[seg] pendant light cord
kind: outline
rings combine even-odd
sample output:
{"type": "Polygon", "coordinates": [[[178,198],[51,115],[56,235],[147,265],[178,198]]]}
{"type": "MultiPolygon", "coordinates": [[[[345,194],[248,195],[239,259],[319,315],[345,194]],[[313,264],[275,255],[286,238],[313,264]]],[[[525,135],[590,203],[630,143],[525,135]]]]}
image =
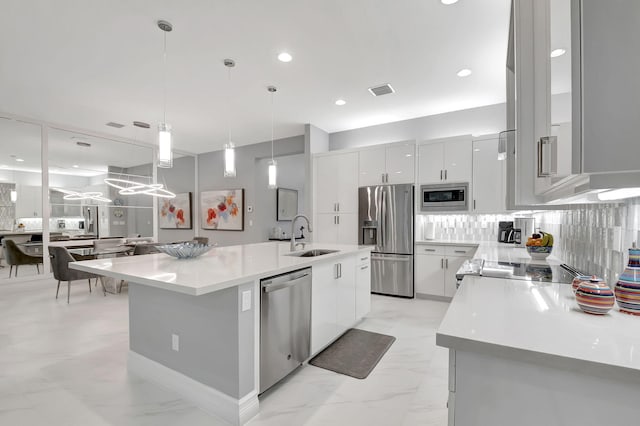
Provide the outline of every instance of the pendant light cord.
{"type": "Polygon", "coordinates": [[[272,164],[274,160],[274,92],[271,92],[271,144],[272,164]]]}
{"type": "Polygon", "coordinates": [[[231,113],[230,109],[231,101],[231,67],[228,67],[228,79],[229,83],[228,94],[228,105],[229,107],[227,111],[228,138],[228,142],[230,145],[231,141],[231,113]]]}
{"type": "Polygon", "coordinates": [[[166,84],[167,76],[167,52],[166,31],[163,31],[164,40],[163,59],[163,123],[166,124],[166,100],[167,94],[166,96],[167,90],[166,84]]]}

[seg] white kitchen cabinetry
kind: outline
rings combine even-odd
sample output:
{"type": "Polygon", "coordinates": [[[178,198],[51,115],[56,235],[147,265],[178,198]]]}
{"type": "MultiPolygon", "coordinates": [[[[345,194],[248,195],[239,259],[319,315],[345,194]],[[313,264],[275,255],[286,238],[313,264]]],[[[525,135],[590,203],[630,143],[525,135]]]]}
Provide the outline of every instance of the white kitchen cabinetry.
{"type": "Polygon", "coordinates": [[[316,215],[316,219],[313,225],[313,241],[317,243],[348,244],[358,244],[357,225],[358,217],[357,213],[340,214],[322,213],[316,215]]]}
{"type": "Polygon", "coordinates": [[[419,295],[430,296],[440,298],[451,298],[455,295],[456,287],[456,279],[455,274],[464,261],[471,258],[477,247],[466,246],[440,245],[428,245],[420,244],[416,246],[416,271],[415,292],[419,295]]]}
{"type": "Polygon", "coordinates": [[[42,217],[42,212],[41,187],[37,186],[22,185],[18,184],[16,187],[17,195],[17,199],[15,205],[15,210],[16,218],[25,218],[42,217]]]}
{"type": "Polygon", "coordinates": [[[340,335],[353,326],[356,320],[356,257],[341,258],[337,265],[338,272],[336,280],[337,292],[337,298],[336,302],[337,308],[337,333],[340,335]]]}
{"type": "Polygon", "coordinates": [[[364,149],[359,152],[359,186],[369,186],[383,184],[391,184],[414,183],[415,177],[415,142],[404,142],[384,146],[364,149]]]}
{"type": "Polygon", "coordinates": [[[358,154],[354,152],[347,153],[317,156],[315,159],[315,165],[314,184],[316,203],[316,212],[321,213],[357,213],[358,209],[358,154]]]}
{"type": "Polygon", "coordinates": [[[498,140],[497,135],[495,138],[479,140],[473,140],[473,177],[472,186],[473,194],[472,211],[475,213],[496,213],[505,211],[506,207],[505,200],[505,178],[506,174],[505,161],[498,160],[498,140]]]}
{"type": "Polygon", "coordinates": [[[358,260],[356,268],[356,296],[355,315],[357,320],[361,319],[370,312],[371,306],[371,278],[370,253],[366,253],[366,254],[358,256],[358,260]]]}
{"type": "Polygon", "coordinates": [[[312,306],[311,329],[311,354],[317,353],[352,326],[370,311],[370,275],[368,282],[361,271],[370,270],[370,254],[361,252],[353,256],[343,257],[330,262],[318,264],[312,267],[312,306]],[[368,291],[365,296],[364,292],[368,286],[368,291]],[[367,265],[365,269],[360,268],[367,265]]]}
{"type": "Polygon", "coordinates": [[[331,262],[312,266],[312,314],[311,323],[312,327],[311,334],[311,353],[315,354],[335,338],[337,333],[337,306],[336,302],[337,288],[337,283],[336,278],[337,268],[336,263],[331,262]]]}
{"type": "Polygon", "coordinates": [[[430,141],[426,141],[419,146],[418,155],[418,172],[420,184],[457,183],[464,182],[471,182],[472,176],[472,141],[471,136],[462,136],[450,138],[430,141]]]}
{"type": "Polygon", "coordinates": [[[612,8],[610,2],[594,0],[515,0],[512,9],[507,67],[507,129],[518,129],[510,134],[508,177],[508,208],[519,209],[536,204],[598,201],[595,190],[637,187],[640,176],[640,146],[637,142],[637,118],[640,114],[640,56],[628,53],[635,51],[640,34],[637,18],[640,14],[640,1],[620,1],[612,8]],[[559,47],[565,50],[564,55],[551,57],[551,52],[559,47]]]}

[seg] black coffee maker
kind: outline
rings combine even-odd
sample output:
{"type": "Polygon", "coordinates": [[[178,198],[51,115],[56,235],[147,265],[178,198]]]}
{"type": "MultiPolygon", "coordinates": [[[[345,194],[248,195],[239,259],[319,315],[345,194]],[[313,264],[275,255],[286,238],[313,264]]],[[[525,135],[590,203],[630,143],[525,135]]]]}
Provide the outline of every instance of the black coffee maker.
{"type": "Polygon", "coordinates": [[[498,238],[498,242],[505,243],[514,243],[515,235],[515,231],[513,227],[514,224],[513,221],[500,221],[499,224],[498,238]]]}

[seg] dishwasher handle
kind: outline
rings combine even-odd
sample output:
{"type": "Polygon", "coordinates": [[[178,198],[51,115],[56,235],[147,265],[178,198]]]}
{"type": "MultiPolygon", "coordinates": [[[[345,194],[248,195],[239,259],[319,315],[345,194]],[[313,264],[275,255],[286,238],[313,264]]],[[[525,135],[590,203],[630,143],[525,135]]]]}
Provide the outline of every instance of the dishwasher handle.
{"type": "Polygon", "coordinates": [[[295,278],[295,279],[279,283],[276,283],[267,285],[263,285],[263,292],[268,293],[291,287],[295,285],[304,280],[304,279],[310,275],[308,273],[295,278]]]}

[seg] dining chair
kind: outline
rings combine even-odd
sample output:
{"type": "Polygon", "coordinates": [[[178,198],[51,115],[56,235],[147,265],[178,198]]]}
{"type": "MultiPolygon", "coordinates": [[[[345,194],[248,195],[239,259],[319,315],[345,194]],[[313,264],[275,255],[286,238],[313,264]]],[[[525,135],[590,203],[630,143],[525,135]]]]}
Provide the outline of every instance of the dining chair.
{"type": "MultiPolygon", "coordinates": [[[[96,277],[96,285],[100,276],[98,275],[69,268],[69,263],[76,261],[68,251],[66,247],[56,246],[49,246],[49,250],[54,278],[58,280],[56,295],[56,300],[58,297],[59,289],[61,281],[67,281],[68,286],[67,303],[70,301],[70,286],[72,281],[87,279],[88,280],[90,293],[92,292],[91,285],[91,279],[96,277]]],[[[106,297],[106,290],[103,284],[103,292],[106,297]]]]}
{"type": "Polygon", "coordinates": [[[209,242],[209,238],[207,237],[194,237],[193,241],[197,242],[199,244],[208,244],[209,242]]]}
{"type": "Polygon", "coordinates": [[[41,254],[39,255],[28,254],[21,250],[13,240],[4,238],[3,243],[6,261],[10,268],[9,279],[15,265],[15,272],[14,276],[17,277],[18,273],[18,267],[21,265],[35,265],[37,269],[38,274],[40,273],[38,265],[43,263],[43,259],[41,254]]]}

